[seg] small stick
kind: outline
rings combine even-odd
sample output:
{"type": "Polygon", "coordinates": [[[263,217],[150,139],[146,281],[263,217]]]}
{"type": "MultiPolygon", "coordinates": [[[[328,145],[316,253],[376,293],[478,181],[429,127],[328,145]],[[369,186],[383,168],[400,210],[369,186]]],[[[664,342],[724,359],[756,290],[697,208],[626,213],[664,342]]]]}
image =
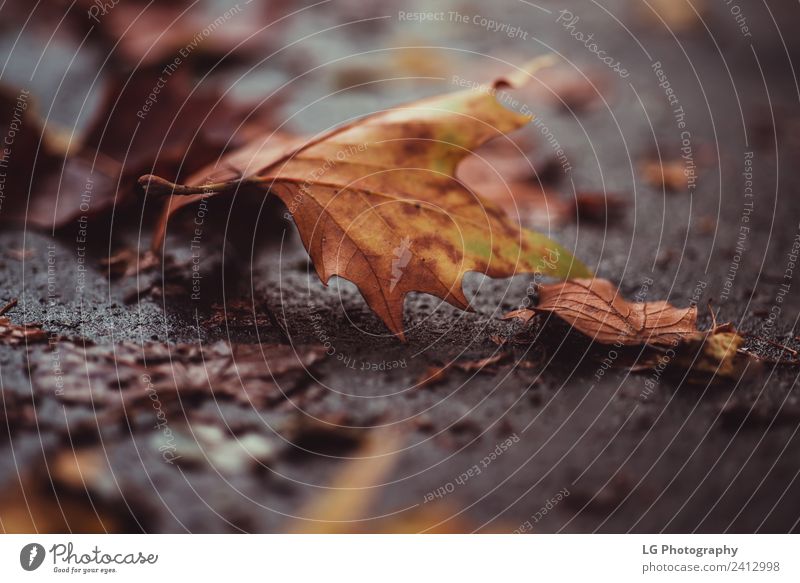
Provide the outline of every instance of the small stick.
{"type": "Polygon", "coordinates": [[[708,299],[707,307],[711,315],[712,319],[712,328],[710,329],[715,330],[717,327],[717,317],[712,307],[712,299],[708,299]]]}
{"type": "Polygon", "coordinates": [[[793,356],[797,357],[799,353],[797,351],[777,342],[773,341],[769,339],[752,334],[744,334],[747,336],[764,342],[786,351],[793,355],[793,356]]]}
{"type": "Polygon", "coordinates": [[[795,365],[800,364],[800,359],[792,359],[788,360],[782,359],[775,359],[761,356],[752,352],[745,348],[738,348],[737,353],[746,355],[760,362],[779,365],[795,365]]]}
{"type": "Polygon", "coordinates": [[[18,299],[15,298],[11,300],[1,309],[0,310],[0,316],[4,315],[9,311],[15,307],[16,307],[18,303],[18,299]]]}
{"type": "Polygon", "coordinates": [[[243,179],[228,182],[212,183],[195,186],[180,185],[151,174],[139,177],[138,182],[145,190],[149,194],[157,196],[175,195],[186,196],[201,194],[211,194],[221,192],[235,188],[237,185],[247,181],[243,179]]]}

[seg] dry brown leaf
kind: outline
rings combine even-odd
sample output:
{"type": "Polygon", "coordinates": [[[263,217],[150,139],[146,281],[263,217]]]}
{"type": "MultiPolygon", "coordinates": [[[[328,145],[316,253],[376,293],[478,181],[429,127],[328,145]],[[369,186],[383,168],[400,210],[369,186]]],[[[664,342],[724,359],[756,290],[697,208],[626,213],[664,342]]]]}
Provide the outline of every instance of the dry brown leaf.
{"type": "MultiPolygon", "coordinates": [[[[702,350],[699,357],[691,363],[691,368],[695,373],[730,379],[737,379],[742,373],[747,359],[738,352],[744,340],[731,326],[723,327],[702,335],[702,350]]],[[[691,379],[697,380],[697,374],[695,374],[691,379]]]]}
{"type": "Polygon", "coordinates": [[[682,344],[674,360],[674,365],[681,370],[687,370],[692,372],[687,377],[688,383],[703,383],[715,380],[737,380],[741,377],[748,365],[749,356],[740,352],[744,339],[729,323],[714,327],[711,331],[698,333],[688,341],[682,344]]]}
{"type": "Polygon", "coordinates": [[[162,63],[183,62],[191,56],[196,58],[207,57],[216,63],[225,57],[246,55],[260,39],[251,39],[262,27],[259,3],[245,3],[213,16],[203,13],[204,4],[179,0],[168,2],[152,2],[132,0],[109,2],[111,9],[101,9],[103,5],[93,0],[79,0],[86,10],[77,12],[85,21],[87,9],[89,16],[88,23],[123,66],[139,67],[162,63]],[[203,34],[213,25],[213,34],[203,34]]]}
{"type": "Polygon", "coordinates": [[[730,324],[715,325],[710,331],[698,331],[696,323],[697,307],[677,308],[663,301],[649,302],[629,302],[621,297],[616,287],[605,279],[574,280],[556,284],[539,286],[539,303],[536,308],[516,310],[505,315],[504,319],[520,319],[526,323],[540,311],[553,313],[583,334],[602,344],[616,344],[627,346],[646,346],[645,351],[615,361],[615,367],[629,367],[632,372],[667,371],[671,374],[684,376],[686,382],[692,384],[738,380],[754,360],[741,349],[744,339],[730,324]]]}
{"type": "Polygon", "coordinates": [[[491,356],[476,360],[458,360],[442,365],[433,365],[428,367],[419,378],[417,382],[417,387],[430,386],[436,385],[446,380],[448,373],[453,370],[459,370],[469,373],[492,373],[496,371],[495,365],[502,364],[510,360],[511,354],[507,352],[499,352],[491,356]]]}
{"type": "Polygon", "coordinates": [[[179,68],[168,77],[168,83],[154,104],[149,101],[153,89],[163,78],[163,67],[138,67],[131,75],[116,71],[106,84],[101,101],[83,137],[83,150],[97,152],[123,165],[124,177],[131,178],[149,172],[186,178],[229,151],[245,145],[273,124],[267,115],[276,105],[277,99],[271,98],[264,104],[237,103],[214,84],[198,85],[189,68],[179,68]]]}
{"type": "Polygon", "coordinates": [[[416,388],[435,386],[445,381],[447,377],[447,373],[451,369],[447,366],[431,365],[425,369],[425,370],[416,381],[416,388]]]}
{"type": "Polygon", "coordinates": [[[505,314],[500,318],[503,320],[508,320],[517,319],[521,320],[523,324],[527,324],[536,314],[535,310],[526,308],[522,308],[517,310],[512,311],[505,314]]]}
{"type": "Polygon", "coordinates": [[[129,248],[123,248],[123,249],[101,260],[100,264],[108,269],[108,274],[110,279],[124,278],[144,272],[158,265],[159,261],[151,252],[147,251],[141,255],[133,249],[129,248]]]}
{"type": "Polygon", "coordinates": [[[669,192],[680,192],[687,191],[689,183],[685,166],[681,161],[667,161],[660,163],[656,161],[644,162],[641,167],[644,180],[653,186],[658,188],[662,188],[669,192]]]}
{"type": "Polygon", "coordinates": [[[492,372],[494,364],[495,365],[504,363],[511,359],[511,354],[508,352],[499,352],[491,356],[476,360],[457,361],[452,365],[465,372],[477,372],[487,370],[487,372],[492,372]]]}
{"type": "Polygon", "coordinates": [[[623,199],[615,195],[602,192],[577,192],[574,201],[577,218],[581,221],[601,223],[615,219],[620,217],[627,205],[623,199]]]}
{"type": "Polygon", "coordinates": [[[36,253],[35,249],[29,249],[11,248],[6,251],[6,256],[13,260],[20,261],[25,261],[32,258],[36,253]]]}
{"type": "Polygon", "coordinates": [[[34,100],[30,93],[20,90],[16,98],[8,87],[0,85],[0,106],[9,114],[6,120],[0,118],[0,134],[14,137],[4,156],[7,177],[3,191],[6,196],[0,199],[0,221],[25,224],[33,228],[51,230],[60,228],[84,215],[94,218],[97,214],[106,210],[114,203],[119,174],[119,164],[97,153],[89,151],[73,152],[73,143],[62,135],[49,129],[37,115],[34,100]]]}
{"type": "Polygon", "coordinates": [[[637,372],[644,372],[652,370],[665,370],[676,376],[683,377],[687,384],[706,384],[721,381],[738,381],[750,366],[757,367],[757,359],[740,350],[745,339],[729,324],[721,324],[707,331],[697,332],[679,343],[672,352],[647,352],[637,362],[633,370],[637,372]]]}
{"type": "Polygon", "coordinates": [[[47,341],[48,337],[47,332],[42,329],[40,324],[25,324],[19,325],[12,323],[7,317],[0,317],[0,343],[10,345],[14,345],[38,343],[47,341]]]}
{"type": "Polygon", "coordinates": [[[4,141],[0,154],[3,164],[3,196],[0,200],[0,220],[8,220],[26,205],[28,188],[32,177],[39,173],[42,167],[47,167],[57,161],[60,153],[57,149],[51,132],[46,131],[44,122],[38,114],[35,99],[28,90],[0,83],[0,133],[4,141]]]}
{"type": "Polygon", "coordinates": [[[648,302],[630,302],[624,299],[612,283],[602,279],[577,279],[560,283],[539,286],[539,302],[536,308],[529,310],[519,310],[505,316],[521,318],[527,321],[538,311],[551,312],[593,340],[605,344],[672,346],[696,335],[696,307],[676,308],[664,301],[648,302]]]}
{"type": "Polygon", "coordinates": [[[424,100],[379,113],[340,127],[310,141],[263,140],[189,180],[187,185],[178,185],[149,174],[139,179],[149,193],[184,195],[182,202],[170,201],[155,237],[155,247],[160,247],[168,218],[178,207],[249,184],[274,193],[287,205],[321,280],[326,284],[334,274],[354,282],[370,306],[392,332],[403,338],[403,306],[405,296],[412,291],[429,293],[465,310],[469,304],[461,288],[463,276],[472,270],[496,277],[535,272],[561,277],[590,275],[588,270],[559,245],[510,221],[499,207],[475,195],[455,178],[457,166],[466,156],[487,141],[527,125],[531,118],[506,109],[493,95],[498,89],[521,87],[550,59],[533,62],[478,90],[470,89],[424,100]]]}
{"type": "Polygon", "coordinates": [[[26,345],[36,343],[48,341],[48,333],[42,329],[40,324],[36,324],[32,323],[19,325],[13,323],[3,315],[18,305],[18,299],[13,299],[0,309],[0,344],[10,345],[14,346],[22,344],[26,345]]]}

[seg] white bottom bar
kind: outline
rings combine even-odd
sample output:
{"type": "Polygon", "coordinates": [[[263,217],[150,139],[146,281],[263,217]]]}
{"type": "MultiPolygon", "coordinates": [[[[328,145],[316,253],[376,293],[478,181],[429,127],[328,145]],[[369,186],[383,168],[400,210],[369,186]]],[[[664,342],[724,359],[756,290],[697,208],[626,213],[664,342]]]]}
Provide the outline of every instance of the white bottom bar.
{"type": "Polygon", "coordinates": [[[183,580],[190,576],[202,581],[234,582],[257,575],[267,581],[381,582],[474,581],[574,581],[581,577],[619,582],[687,580],[757,582],[799,581],[798,538],[788,535],[188,535],[7,535],[0,537],[0,581],[35,581],[93,579],[124,582],[183,580]]]}

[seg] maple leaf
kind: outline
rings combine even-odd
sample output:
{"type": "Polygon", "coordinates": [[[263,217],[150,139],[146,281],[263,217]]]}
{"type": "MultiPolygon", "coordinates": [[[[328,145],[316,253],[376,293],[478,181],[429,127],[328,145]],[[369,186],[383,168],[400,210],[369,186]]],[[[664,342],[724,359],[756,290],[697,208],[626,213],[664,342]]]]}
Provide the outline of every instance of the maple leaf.
{"type": "Polygon", "coordinates": [[[458,163],[483,143],[526,125],[532,118],[505,108],[495,97],[497,90],[520,87],[533,78],[533,73],[552,59],[536,60],[487,86],[429,98],[369,116],[306,141],[272,135],[224,158],[215,166],[194,176],[183,186],[152,175],[141,176],[140,183],[152,194],[186,195],[185,200],[168,202],[153,243],[160,248],[169,217],[177,208],[211,195],[254,184],[279,196],[293,217],[318,274],[325,285],[334,274],[354,282],[369,305],[391,331],[403,339],[402,311],[405,296],[411,291],[430,293],[462,309],[470,308],[462,290],[462,277],[471,270],[503,278],[518,273],[539,273],[562,277],[587,277],[591,273],[566,250],[543,235],[521,228],[494,204],[480,197],[455,178],[458,163]],[[402,250],[404,266],[399,277],[397,250],[402,250]]]}
{"type": "Polygon", "coordinates": [[[559,283],[539,286],[539,302],[536,308],[518,310],[505,315],[504,319],[519,318],[526,322],[539,311],[551,312],[593,340],[605,344],[673,346],[684,340],[692,338],[697,334],[696,320],[697,316],[697,307],[677,308],[664,301],[646,302],[630,302],[624,299],[612,283],[602,279],[576,279],[559,283]]]}

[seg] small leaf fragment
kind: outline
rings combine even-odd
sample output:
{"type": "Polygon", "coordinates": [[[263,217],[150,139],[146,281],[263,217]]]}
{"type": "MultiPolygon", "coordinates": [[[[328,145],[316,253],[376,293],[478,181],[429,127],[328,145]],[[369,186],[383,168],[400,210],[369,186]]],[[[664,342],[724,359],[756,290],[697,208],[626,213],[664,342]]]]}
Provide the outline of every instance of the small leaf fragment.
{"type": "Polygon", "coordinates": [[[527,321],[537,312],[548,312],[552,313],[595,341],[606,344],[669,346],[691,337],[697,332],[696,322],[697,312],[696,307],[677,308],[664,301],[648,302],[629,302],[622,297],[615,285],[605,279],[575,279],[559,283],[539,286],[539,303],[534,310],[523,309],[507,314],[506,318],[515,317],[527,321]]]}
{"type": "Polygon", "coordinates": [[[706,332],[699,332],[690,340],[684,343],[677,352],[673,364],[682,371],[689,371],[687,382],[695,384],[709,382],[715,380],[739,380],[746,369],[749,357],[738,352],[745,340],[730,324],[724,324],[706,332]]]}

